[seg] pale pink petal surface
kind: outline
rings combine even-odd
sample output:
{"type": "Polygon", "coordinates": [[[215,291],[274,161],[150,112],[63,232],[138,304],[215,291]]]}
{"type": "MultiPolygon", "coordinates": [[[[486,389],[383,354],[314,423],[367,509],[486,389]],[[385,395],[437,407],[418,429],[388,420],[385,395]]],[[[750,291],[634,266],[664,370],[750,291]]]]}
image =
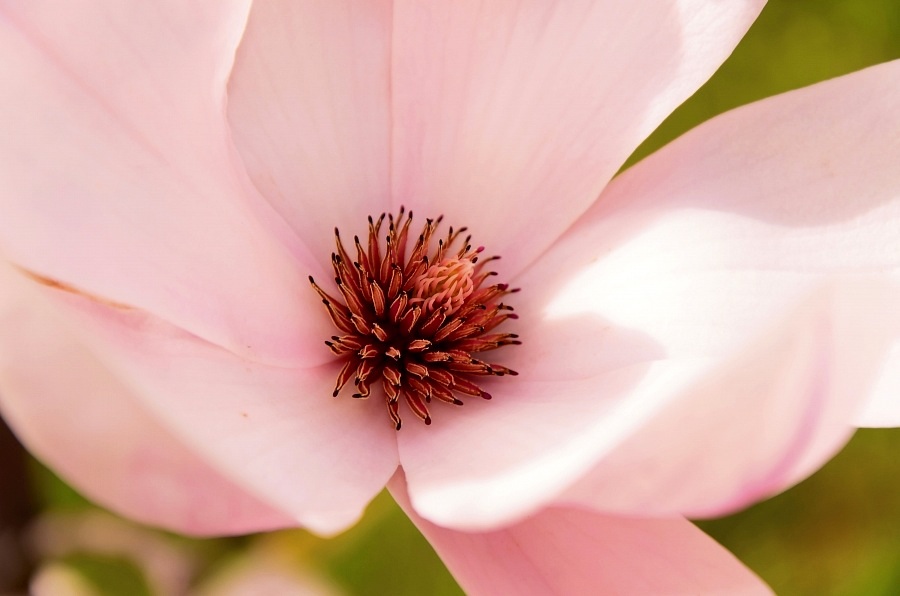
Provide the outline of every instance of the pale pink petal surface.
{"type": "Polygon", "coordinates": [[[882,288],[828,279],[829,274],[856,272],[892,279],[900,258],[900,178],[892,165],[899,151],[894,120],[897,90],[891,83],[900,65],[890,64],[744,108],[701,127],[618,178],[577,226],[516,282],[524,288],[518,297],[526,343],[503,361],[523,374],[494,384],[492,403],[473,403],[442,418],[426,433],[414,428],[400,436],[401,456],[415,507],[432,521],[466,528],[489,527],[501,517],[513,518],[548,500],[626,437],[604,473],[604,458],[595,471],[596,478],[616,477],[591,503],[598,507],[638,513],[712,513],[734,508],[790,485],[825,461],[850,436],[849,420],[864,406],[890,338],[896,337],[894,296],[882,288]],[[720,429],[705,442],[696,440],[711,428],[720,429]]]}
{"type": "Polygon", "coordinates": [[[248,2],[160,2],[137,4],[111,1],[71,4],[37,1],[0,5],[0,53],[9,58],[0,61],[0,127],[6,140],[0,144],[0,234],[5,257],[38,273],[119,302],[136,305],[213,342],[258,361],[311,365],[326,359],[317,344],[308,340],[327,331],[325,321],[304,315],[318,304],[305,281],[310,268],[300,253],[279,240],[278,218],[254,190],[229,140],[224,111],[226,80],[247,15],[248,2]]]}
{"type": "Polygon", "coordinates": [[[529,595],[560,594],[715,594],[746,595],[771,594],[770,590],[732,555],[688,521],[681,519],[636,519],[608,516],[571,508],[550,508],[509,527],[489,532],[460,532],[434,525],[418,515],[408,501],[402,475],[398,474],[389,484],[392,494],[433,546],[467,594],[506,594],[529,595]]]}
{"type": "Polygon", "coordinates": [[[0,324],[5,332],[0,337],[0,409],[30,450],[85,494],[108,507],[140,521],[191,534],[231,534],[291,525],[294,520],[265,506],[214,471],[146,412],[116,377],[82,345],[24,278],[5,265],[0,265],[0,324]]]}
{"type": "Polygon", "coordinates": [[[890,338],[871,312],[887,310],[895,302],[877,287],[847,283],[834,290],[817,289],[818,296],[802,305],[772,334],[755,343],[747,353],[731,360],[668,401],[659,403],[644,424],[597,462],[593,469],[559,498],[561,502],[586,505],[605,511],[627,514],[660,515],[679,513],[693,517],[724,515],[783,491],[823,466],[853,434],[852,421],[872,388],[890,338]]]}
{"type": "MultiPolygon", "coordinates": [[[[117,308],[63,290],[44,288],[44,294],[58,311],[60,319],[71,325],[135,398],[183,443],[238,486],[312,530],[328,535],[355,523],[370,500],[382,488],[397,466],[395,431],[384,420],[383,404],[329,397],[337,369],[330,365],[301,369],[268,366],[249,362],[138,310],[117,308]]],[[[13,393],[7,399],[26,399],[13,393]]]]}
{"type": "Polygon", "coordinates": [[[531,0],[504,3],[487,0],[429,2],[402,0],[394,2],[392,60],[392,208],[404,204],[429,217],[444,213],[452,226],[469,225],[477,242],[503,257],[504,271],[517,272],[547,248],[589,205],[638,144],[675,108],[704,83],[729,54],[763,7],[764,1],[633,0],[585,1],[531,0]]]}
{"type": "Polygon", "coordinates": [[[390,185],[390,66],[392,2],[385,0],[359,2],[352,0],[278,0],[254,3],[229,82],[228,115],[234,139],[254,183],[326,267],[333,248],[333,230],[336,225],[351,238],[364,227],[367,215],[377,215],[388,208],[390,185]]]}

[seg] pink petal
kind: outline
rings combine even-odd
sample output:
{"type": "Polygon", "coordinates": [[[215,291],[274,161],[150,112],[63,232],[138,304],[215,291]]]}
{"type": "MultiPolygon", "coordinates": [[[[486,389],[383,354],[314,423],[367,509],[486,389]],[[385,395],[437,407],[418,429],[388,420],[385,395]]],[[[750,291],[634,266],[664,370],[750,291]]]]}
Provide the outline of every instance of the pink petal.
{"type": "Polygon", "coordinates": [[[4,3],[0,11],[0,108],[0,245],[8,258],[40,274],[97,295],[145,309],[208,340],[259,361],[312,365],[323,361],[322,350],[306,338],[320,335],[328,328],[322,320],[304,314],[318,303],[305,280],[309,268],[274,239],[285,236],[271,210],[254,191],[229,141],[224,111],[226,77],[247,16],[247,2],[231,1],[128,3],[107,0],[61,6],[51,2],[4,3]]]}
{"type": "Polygon", "coordinates": [[[358,2],[351,0],[282,0],[253,3],[247,29],[239,48],[229,86],[228,116],[237,146],[257,187],[304,241],[326,264],[333,249],[333,230],[336,225],[350,238],[364,230],[366,215],[377,215],[389,206],[390,129],[389,95],[390,87],[391,1],[358,2]]]}
{"type": "Polygon", "coordinates": [[[0,265],[0,324],[5,332],[0,337],[0,402],[5,417],[29,449],[89,497],[110,508],[140,521],[191,534],[229,534],[287,526],[294,520],[266,506],[217,473],[170,434],[136,403],[132,394],[61,323],[52,310],[5,265],[0,265]]]}
{"type": "Polygon", "coordinates": [[[318,533],[332,533],[352,525],[394,472],[398,463],[394,429],[386,422],[382,403],[331,398],[337,368],[331,365],[300,369],[269,366],[247,361],[140,311],[112,307],[60,290],[46,290],[64,321],[74,328],[152,415],[156,416],[181,442],[242,488],[318,533]]]}
{"type": "Polygon", "coordinates": [[[663,515],[677,513],[693,517],[715,516],[731,512],[785,490],[818,469],[844,445],[853,432],[852,422],[873,384],[889,338],[870,313],[887,309],[896,301],[877,297],[878,290],[864,285],[857,289],[819,290],[817,296],[792,313],[770,334],[751,344],[745,353],[726,361],[667,402],[660,403],[651,418],[605,456],[559,500],[627,514],[663,515]]]}
{"type": "Polygon", "coordinates": [[[867,275],[895,285],[900,271],[900,179],[896,105],[900,95],[894,83],[900,73],[898,61],[748,106],[700,127],[618,178],[584,220],[528,276],[547,290],[549,311],[601,315],[613,325],[649,335],[668,360],[734,355],[763,329],[790,315],[798,296],[814,294],[823,283],[838,286],[836,310],[820,303],[795,316],[787,331],[820,308],[822,319],[785,335],[781,343],[788,349],[791,341],[802,349],[789,359],[774,347],[729,376],[712,377],[681,405],[675,402],[608,458],[574,490],[577,499],[611,510],[706,515],[730,510],[783,489],[816,469],[845,442],[847,427],[875,391],[884,414],[898,406],[885,399],[890,382],[878,382],[880,369],[897,378],[884,357],[899,335],[896,287],[885,297],[849,282],[843,275],[867,275]]]}
{"type": "MultiPolygon", "coordinates": [[[[669,355],[714,355],[755,331],[763,319],[783,308],[785,296],[807,290],[825,276],[846,272],[879,276],[896,284],[900,279],[900,151],[898,112],[900,61],[895,61],[735,110],[695,130],[617,179],[566,242],[559,245],[539,267],[555,276],[550,284],[537,270],[532,276],[550,291],[564,283],[579,283],[603,289],[589,294],[590,309],[620,325],[650,334],[669,355]]],[[[864,420],[867,424],[886,426],[900,421],[900,400],[896,400],[900,324],[896,307],[872,313],[896,340],[864,420]]],[[[556,296],[558,309],[579,300],[577,291],[567,298],[556,296]]]]}
{"type": "Polygon", "coordinates": [[[470,0],[453,2],[395,1],[392,70],[393,152],[392,190],[394,203],[413,204],[427,216],[445,213],[450,224],[471,226],[477,240],[503,256],[508,271],[517,272],[534,259],[587,208],[636,146],[677,106],[698,88],[730,53],[763,6],[763,1],[708,2],[689,0],[661,3],[652,0],[495,2],[470,0]]]}
{"type": "Polygon", "coordinates": [[[733,556],[690,523],[682,519],[633,519],[610,516],[569,508],[549,508],[508,528],[482,533],[465,533],[434,525],[416,514],[406,495],[401,473],[390,484],[392,494],[433,546],[467,594],[728,594],[732,595],[769,594],[769,589],[733,556]]]}
{"type": "MultiPolygon", "coordinates": [[[[587,308],[617,323],[649,333],[671,355],[709,355],[758,330],[760,321],[783,308],[785,294],[799,294],[833,274],[870,274],[896,281],[900,278],[900,169],[894,167],[900,151],[896,129],[900,122],[895,109],[900,93],[894,82],[900,74],[900,60],[731,111],[696,129],[617,178],[593,208],[521,283],[532,279],[546,297],[528,299],[558,310],[587,308]],[[591,291],[578,292],[579,283],[591,291]]],[[[876,313],[889,319],[890,312],[876,313]]]]}
{"type": "MultiPolygon", "coordinates": [[[[564,487],[597,466],[576,498],[607,510],[705,515],[736,508],[789,486],[820,466],[850,435],[849,425],[872,392],[890,339],[897,337],[896,291],[883,290],[880,281],[895,280],[900,260],[900,170],[894,167],[897,155],[896,118],[898,62],[743,108],[709,123],[619,177],[582,221],[515,283],[524,289],[515,298],[524,345],[497,358],[522,374],[493,384],[491,403],[470,400],[458,411],[437,412],[428,433],[414,426],[400,435],[401,458],[417,510],[431,521],[460,528],[485,528],[523,516],[558,497],[564,487]],[[878,277],[873,287],[845,279],[838,273],[878,277]]],[[[895,407],[883,392],[882,407],[895,407]]]]}

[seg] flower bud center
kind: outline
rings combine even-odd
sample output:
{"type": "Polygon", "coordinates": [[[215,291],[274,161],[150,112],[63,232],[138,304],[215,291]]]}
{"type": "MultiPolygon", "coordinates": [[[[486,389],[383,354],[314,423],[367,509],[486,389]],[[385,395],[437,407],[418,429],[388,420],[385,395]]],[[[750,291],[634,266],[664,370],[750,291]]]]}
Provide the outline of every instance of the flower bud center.
{"type": "Polygon", "coordinates": [[[448,314],[455,313],[472,293],[474,289],[473,277],[475,266],[471,257],[454,257],[441,263],[430,266],[415,283],[414,290],[415,300],[423,302],[423,308],[427,313],[439,308],[445,308],[448,314]]]}

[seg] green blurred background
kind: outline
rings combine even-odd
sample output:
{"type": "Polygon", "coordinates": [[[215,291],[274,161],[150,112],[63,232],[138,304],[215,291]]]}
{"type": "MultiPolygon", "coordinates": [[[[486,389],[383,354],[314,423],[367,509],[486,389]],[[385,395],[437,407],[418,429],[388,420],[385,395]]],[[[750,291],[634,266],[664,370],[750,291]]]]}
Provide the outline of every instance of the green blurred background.
{"type": "MultiPolygon", "coordinates": [[[[6,516],[29,517],[27,535],[33,567],[47,564],[80,574],[86,590],[102,594],[153,594],[163,590],[146,557],[124,543],[152,544],[173,556],[184,576],[180,581],[211,590],[249,559],[304,572],[321,590],[347,594],[457,594],[461,592],[429,546],[386,495],[379,496],[358,526],[336,539],[322,540],[300,530],[246,537],[210,540],[191,540],[109,519],[116,529],[110,544],[73,544],[61,546],[66,521],[97,514],[95,509],[36,462],[29,462],[30,493],[19,495],[6,516]],[[36,522],[54,547],[35,545],[36,522]]],[[[867,430],[859,432],[846,449],[820,472],[792,490],[725,519],[700,522],[700,526],[740,557],[780,594],[900,595],[900,484],[897,461],[900,450],[900,430],[867,430]]],[[[747,102],[900,57],[900,0],[772,0],[741,45],[713,79],[679,110],[637,151],[631,163],[711,116],[747,102]]],[[[4,464],[7,480],[14,474],[15,462],[4,464]]],[[[11,446],[0,446],[6,456],[15,453],[11,446]]],[[[11,588],[0,584],[0,593],[11,588]]]]}

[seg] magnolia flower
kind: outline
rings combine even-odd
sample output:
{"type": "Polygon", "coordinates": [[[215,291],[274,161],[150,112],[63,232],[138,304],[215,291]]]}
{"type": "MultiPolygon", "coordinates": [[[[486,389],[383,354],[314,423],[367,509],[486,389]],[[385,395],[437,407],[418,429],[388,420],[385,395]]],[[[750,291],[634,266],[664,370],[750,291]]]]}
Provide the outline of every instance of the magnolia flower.
{"type": "Polygon", "coordinates": [[[761,9],[761,0],[447,2],[330,0],[126,3],[100,0],[75,4],[0,3],[0,174],[2,281],[0,296],[0,396],[4,415],[32,451],[97,502],[142,521],[195,535],[237,533],[300,524],[325,535],[349,527],[386,483],[468,592],[765,592],[760,580],[683,518],[726,513],[782,490],[815,470],[849,438],[854,424],[895,425],[900,352],[891,284],[900,264],[899,61],[750,105],[714,119],[613,179],[631,151],[725,59],[761,9]],[[373,274],[380,289],[339,290],[331,278],[357,275],[352,237],[366,239],[368,216],[398,215],[402,205],[415,213],[414,234],[428,217],[470,228],[472,247],[503,259],[478,266],[466,250],[440,257],[434,242],[404,278],[405,312],[445,312],[448,322],[492,282],[477,273],[495,270],[518,317],[495,328],[507,340],[485,360],[471,342],[451,345],[466,372],[437,357],[432,380],[456,390],[447,373],[471,382],[494,399],[450,392],[462,407],[416,386],[414,340],[434,340],[416,323],[378,338],[377,292],[390,293],[386,275],[373,274]],[[364,313],[357,334],[334,329],[354,308],[364,313]],[[364,348],[328,350],[371,337],[373,364],[362,365],[364,348]],[[332,261],[336,226],[354,256],[332,261]],[[335,300],[331,317],[307,277],[335,300]],[[348,360],[347,386],[333,398],[336,378],[348,360]],[[519,375],[471,374],[509,369],[519,375]]]}

